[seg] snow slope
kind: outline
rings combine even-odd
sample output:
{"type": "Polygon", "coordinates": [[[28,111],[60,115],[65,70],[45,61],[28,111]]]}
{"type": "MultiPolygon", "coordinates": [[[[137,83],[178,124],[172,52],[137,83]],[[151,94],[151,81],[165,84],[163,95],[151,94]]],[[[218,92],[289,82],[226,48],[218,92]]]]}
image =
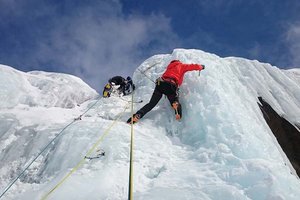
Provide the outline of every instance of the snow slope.
{"type": "MultiPolygon", "coordinates": [[[[134,199],[150,199],[256,199],[300,199],[300,183],[298,178],[289,167],[287,161],[265,121],[257,103],[257,97],[261,96],[280,114],[295,124],[300,124],[300,69],[281,70],[271,65],[234,57],[224,58],[198,50],[175,49],[172,54],[153,56],[140,65],[133,77],[137,89],[134,95],[135,100],[144,100],[143,104],[134,104],[134,112],[150,99],[154,86],[153,81],[162,74],[167,64],[174,58],[187,63],[201,63],[206,65],[206,69],[199,76],[198,72],[187,72],[180,93],[183,109],[183,117],[180,123],[176,121],[167,99],[163,98],[156,107],[134,126],[134,199]]],[[[104,157],[85,162],[69,177],[49,194],[48,199],[126,199],[128,194],[130,126],[124,123],[130,115],[130,96],[121,98],[115,97],[97,100],[97,94],[79,79],[72,76],[41,72],[23,73],[5,66],[0,66],[1,97],[0,128],[0,180],[0,192],[4,189],[25,167],[63,128],[88,109],[91,108],[82,118],[65,129],[63,133],[33,164],[20,179],[8,191],[2,199],[41,199],[73,169],[100,138],[100,142],[96,149],[104,149],[106,153],[104,157]]]]}
{"type": "Polygon", "coordinates": [[[31,107],[51,107],[74,108],[78,104],[92,98],[96,95],[96,91],[93,90],[79,78],[67,74],[49,73],[38,71],[34,71],[27,73],[21,72],[7,66],[0,65],[0,86],[1,84],[0,93],[0,108],[11,108],[20,104],[27,105],[31,107]]]}

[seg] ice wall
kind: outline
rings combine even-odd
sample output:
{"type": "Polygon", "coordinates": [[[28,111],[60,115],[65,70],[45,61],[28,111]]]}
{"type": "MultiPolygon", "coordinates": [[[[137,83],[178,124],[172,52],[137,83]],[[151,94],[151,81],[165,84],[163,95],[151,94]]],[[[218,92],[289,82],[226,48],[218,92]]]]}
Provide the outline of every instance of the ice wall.
{"type": "MultiPolygon", "coordinates": [[[[134,104],[134,112],[145,104],[150,98],[154,88],[153,81],[161,75],[170,61],[179,58],[182,62],[206,64],[206,68],[199,76],[199,72],[187,72],[179,97],[183,107],[183,119],[177,122],[167,99],[163,98],[156,107],[134,126],[134,199],[216,199],[276,199],[297,200],[300,195],[300,180],[289,169],[277,143],[263,117],[257,103],[257,97],[261,96],[271,104],[277,112],[287,117],[291,122],[299,123],[299,70],[281,70],[271,65],[240,58],[223,58],[198,50],[175,49],[172,54],[158,55],[151,57],[141,64],[134,74],[133,79],[137,87],[134,100],[144,100],[143,104],[134,104]]],[[[127,199],[128,179],[130,128],[125,122],[130,116],[130,109],[123,111],[132,96],[127,96],[122,99],[117,97],[102,99],[85,115],[65,132],[42,156],[26,174],[7,194],[7,199],[39,199],[53,188],[81,159],[98,138],[102,136],[106,130],[119,114],[124,113],[97,148],[106,150],[106,156],[98,160],[87,162],[81,167],[50,195],[48,199],[127,199]]],[[[31,98],[42,98],[40,93],[32,93],[39,87],[55,92],[55,87],[45,87],[44,79],[49,80],[49,76],[42,73],[28,75],[35,76],[39,81],[30,81],[18,72],[13,72],[14,81],[7,84],[8,91],[21,91],[17,97],[11,94],[14,104],[3,100],[8,105],[0,112],[1,160],[0,176],[2,188],[8,183],[37,152],[67,124],[95,102],[93,99],[71,109],[63,107],[32,106],[20,100],[20,96],[25,95],[20,88],[25,88],[31,98]]],[[[81,86],[71,83],[69,89],[64,89],[76,96],[81,86]]],[[[58,105],[66,105],[62,102],[58,105]]]]}

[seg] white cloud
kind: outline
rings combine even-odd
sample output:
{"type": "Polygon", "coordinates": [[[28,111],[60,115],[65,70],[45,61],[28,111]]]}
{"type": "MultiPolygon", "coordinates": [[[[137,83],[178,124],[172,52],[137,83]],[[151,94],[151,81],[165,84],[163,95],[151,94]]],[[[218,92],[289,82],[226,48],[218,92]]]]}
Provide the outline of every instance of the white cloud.
{"type": "Polygon", "coordinates": [[[289,26],[289,28],[286,34],[286,41],[289,47],[289,51],[292,61],[293,68],[294,67],[300,67],[300,29],[300,21],[289,26]]]}
{"type": "Polygon", "coordinates": [[[41,41],[37,50],[32,59],[38,55],[40,60],[54,59],[54,63],[61,63],[69,72],[82,78],[95,88],[102,88],[104,83],[113,75],[122,75],[124,76],[131,75],[133,71],[143,60],[143,56],[149,52],[159,52],[168,50],[178,44],[179,39],[172,30],[170,24],[170,20],[163,15],[159,14],[148,16],[131,15],[126,17],[121,12],[121,5],[116,3],[110,4],[105,4],[105,11],[102,4],[100,11],[98,7],[88,6],[79,10],[77,15],[67,16],[57,19],[46,35],[41,41]],[[153,48],[149,47],[154,43],[153,48]]]}
{"type": "MultiPolygon", "coordinates": [[[[111,76],[118,75],[126,76],[132,74],[134,70],[144,59],[154,54],[170,52],[174,48],[178,46],[179,42],[178,36],[173,31],[170,24],[170,19],[161,14],[143,15],[128,15],[123,13],[121,2],[117,0],[85,1],[63,1],[55,3],[36,0],[21,1],[13,0],[0,0],[0,17],[11,21],[10,24],[17,24],[18,29],[11,31],[20,31],[19,27],[27,29],[22,32],[18,33],[16,42],[10,41],[21,46],[15,50],[15,55],[9,54],[11,58],[15,57],[28,65],[37,66],[44,66],[39,68],[52,69],[72,74],[80,77],[86,82],[96,89],[101,90],[106,82],[111,76]]],[[[3,27],[10,27],[6,21],[3,27]]]]}
{"type": "Polygon", "coordinates": [[[259,43],[258,42],[254,42],[253,46],[251,46],[253,47],[249,49],[248,52],[250,56],[250,57],[255,58],[259,58],[259,56],[263,54],[263,49],[259,43]]]}

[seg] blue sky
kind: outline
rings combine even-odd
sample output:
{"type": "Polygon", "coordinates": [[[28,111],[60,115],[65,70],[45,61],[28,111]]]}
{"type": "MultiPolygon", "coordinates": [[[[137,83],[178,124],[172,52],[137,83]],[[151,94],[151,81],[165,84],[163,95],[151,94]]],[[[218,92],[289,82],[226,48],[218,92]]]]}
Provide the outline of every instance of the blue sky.
{"type": "Polygon", "coordinates": [[[232,56],[254,59],[272,64],[281,68],[291,68],[300,67],[300,1],[293,0],[185,0],[88,0],[0,0],[0,63],[11,66],[22,71],[41,70],[68,73],[78,76],[94,88],[101,91],[105,82],[112,76],[117,75],[127,76],[132,74],[135,68],[151,55],[171,53],[174,48],[200,49],[223,57],[232,56]]]}

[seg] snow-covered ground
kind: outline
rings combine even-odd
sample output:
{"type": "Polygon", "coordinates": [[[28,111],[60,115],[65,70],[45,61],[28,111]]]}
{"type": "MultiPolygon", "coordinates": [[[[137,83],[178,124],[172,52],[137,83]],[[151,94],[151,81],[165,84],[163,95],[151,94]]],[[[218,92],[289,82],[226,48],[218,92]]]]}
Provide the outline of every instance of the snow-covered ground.
{"type": "MultiPolygon", "coordinates": [[[[180,97],[183,108],[183,119],[177,122],[167,99],[163,98],[156,107],[134,126],[133,179],[134,199],[147,200],[160,199],[215,199],[253,199],[257,200],[270,199],[297,200],[300,196],[300,181],[291,168],[277,142],[265,121],[257,104],[259,95],[264,98],[278,113],[293,123],[300,125],[300,69],[281,70],[271,65],[234,57],[224,58],[198,50],[189,50],[177,49],[171,54],[153,56],[140,65],[134,74],[133,79],[137,87],[134,97],[135,101],[144,100],[141,104],[134,104],[134,112],[145,104],[150,98],[154,88],[153,81],[160,76],[169,62],[174,59],[179,59],[184,62],[205,64],[206,68],[199,76],[198,72],[187,72],[180,93],[180,97]]],[[[21,178],[3,195],[2,199],[40,199],[49,194],[46,199],[127,199],[129,182],[129,151],[131,127],[125,123],[131,114],[130,105],[131,96],[99,99],[96,92],[79,79],[70,75],[40,72],[23,73],[6,66],[0,66],[0,189],[1,193],[61,130],[87,109],[91,108],[83,117],[66,128],[29,168],[21,178]],[[87,161],[78,166],[88,152],[99,141],[96,149],[103,149],[106,153],[104,157],[87,161]],[[75,172],[66,177],[73,168],[75,172]]]]}

